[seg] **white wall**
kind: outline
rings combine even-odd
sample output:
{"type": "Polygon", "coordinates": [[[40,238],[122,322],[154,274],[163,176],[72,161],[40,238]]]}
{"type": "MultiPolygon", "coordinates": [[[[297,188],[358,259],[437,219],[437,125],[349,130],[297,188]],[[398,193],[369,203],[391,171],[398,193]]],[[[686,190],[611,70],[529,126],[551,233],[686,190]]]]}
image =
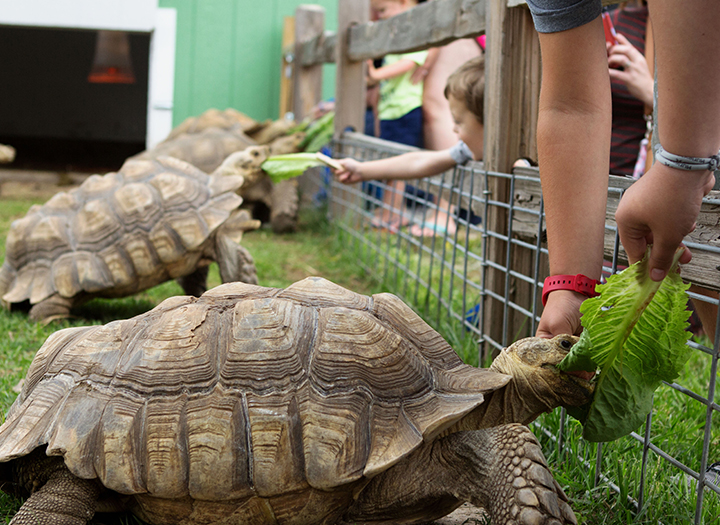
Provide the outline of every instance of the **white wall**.
{"type": "Polygon", "coordinates": [[[101,29],[149,32],[154,28],[158,0],[0,0],[0,24],[28,26],[87,29],[101,29]]]}

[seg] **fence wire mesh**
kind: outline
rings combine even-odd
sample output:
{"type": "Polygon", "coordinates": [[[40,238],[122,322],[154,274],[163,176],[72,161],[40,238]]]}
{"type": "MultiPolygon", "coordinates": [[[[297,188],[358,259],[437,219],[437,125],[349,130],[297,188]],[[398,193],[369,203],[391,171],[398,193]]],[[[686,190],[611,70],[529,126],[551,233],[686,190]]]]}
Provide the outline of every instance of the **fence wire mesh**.
{"type": "MultiPolygon", "coordinates": [[[[355,253],[360,267],[411,306],[442,334],[459,334],[451,343],[463,341],[478,349],[477,356],[463,356],[470,362],[485,363],[494,352],[522,337],[534,335],[541,311],[542,284],[548,270],[542,197],[536,168],[515,168],[512,174],[488,172],[481,163],[470,163],[436,177],[408,181],[405,187],[377,182],[345,185],[335,182],[327,172],[316,171],[310,182],[315,197],[327,197],[329,215],[342,234],[345,248],[355,253]]],[[[692,355],[685,372],[672,384],[665,383],[655,394],[654,407],[643,428],[613,443],[591,444],[579,438],[579,424],[560,410],[539,419],[534,425],[535,434],[543,441],[548,459],[560,469],[572,463],[587,474],[588,493],[613,490],[636,516],[664,516],[644,523],[720,523],[720,462],[718,406],[715,399],[720,333],[711,342],[696,325],[697,336],[691,339],[692,355]],[[647,511],[648,505],[668,508],[652,514],[647,511]]],[[[414,149],[354,133],[347,133],[333,145],[334,157],[351,157],[365,161],[408,152],[414,149]]],[[[605,226],[615,240],[606,244],[606,275],[623,268],[623,257],[612,220],[605,226]]],[[[717,293],[695,286],[688,293],[696,310],[718,311],[717,293]]],[[[621,197],[629,182],[621,181],[609,187],[609,207],[621,197]]],[[[690,247],[708,252],[720,265],[720,256],[713,247],[700,244],[690,247]]],[[[600,522],[600,516],[588,516],[588,523],[600,522]]]]}

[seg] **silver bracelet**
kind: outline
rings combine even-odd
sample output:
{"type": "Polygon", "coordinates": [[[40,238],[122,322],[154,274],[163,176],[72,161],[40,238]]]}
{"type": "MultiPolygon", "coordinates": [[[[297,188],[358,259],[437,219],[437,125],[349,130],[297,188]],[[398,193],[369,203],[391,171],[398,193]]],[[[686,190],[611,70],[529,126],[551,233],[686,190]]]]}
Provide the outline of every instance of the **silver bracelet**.
{"type": "Polygon", "coordinates": [[[677,155],[668,152],[658,143],[655,152],[655,160],[669,167],[683,170],[694,171],[716,171],[720,166],[720,152],[708,158],[696,157],[689,157],[677,155]]]}

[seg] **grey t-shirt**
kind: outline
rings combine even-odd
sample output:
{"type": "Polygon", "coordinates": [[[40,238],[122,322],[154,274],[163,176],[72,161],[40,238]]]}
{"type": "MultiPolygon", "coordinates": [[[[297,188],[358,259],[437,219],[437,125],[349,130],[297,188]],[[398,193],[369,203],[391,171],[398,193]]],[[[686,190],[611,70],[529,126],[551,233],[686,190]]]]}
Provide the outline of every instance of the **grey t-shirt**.
{"type": "Polygon", "coordinates": [[[449,150],[449,154],[458,165],[463,165],[469,161],[473,160],[473,155],[471,151],[467,145],[461,140],[449,150]]]}
{"type": "Polygon", "coordinates": [[[598,17],[602,11],[601,0],[526,0],[533,17],[536,29],[539,33],[552,33],[572,29],[588,23],[598,17]]]}

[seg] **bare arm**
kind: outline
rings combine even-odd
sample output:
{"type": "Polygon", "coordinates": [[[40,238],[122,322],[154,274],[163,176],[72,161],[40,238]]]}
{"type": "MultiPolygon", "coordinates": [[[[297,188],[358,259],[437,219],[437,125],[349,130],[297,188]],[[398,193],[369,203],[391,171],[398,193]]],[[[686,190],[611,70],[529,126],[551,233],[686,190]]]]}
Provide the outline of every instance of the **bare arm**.
{"type": "MultiPolygon", "coordinates": [[[[611,101],[606,49],[600,17],[587,24],[559,33],[540,34],[543,68],[538,127],[538,149],[541,180],[545,205],[551,275],[580,273],[599,280],[601,274],[608,177],[611,122],[611,101]]],[[[578,308],[584,297],[572,291],[557,290],[550,294],[537,333],[541,336],[551,336],[563,333],[575,333],[580,329],[578,308]]]]}
{"type": "Polygon", "coordinates": [[[414,84],[424,81],[425,78],[436,62],[437,61],[440,50],[439,48],[432,48],[428,50],[427,56],[423,64],[416,69],[413,73],[411,77],[411,82],[414,84]]]}
{"type": "Polygon", "coordinates": [[[381,81],[401,75],[413,70],[417,65],[415,62],[409,59],[402,59],[389,65],[378,68],[373,67],[371,61],[368,68],[368,84],[375,84],[381,81]]]}
{"type": "Polygon", "coordinates": [[[454,167],[456,163],[447,150],[440,151],[415,151],[388,158],[364,162],[360,162],[353,159],[343,159],[339,161],[344,167],[345,171],[337,171],[336,175],[339,181],[347,184],[368,180],[376,180],[380,179],[399,180],[411,179],[434,176],[454,167]]]}
{"type": "MultiPolygon", "coordinates": [[[[658,127],[660,143],[666,151],[685,156],[709,157],[718,153],[720,141],[720,70],[717,66],[720,61],[720,2],[709,0],[687,0],[681,4],[666,0],[655,0],[649,3],[653,23],[657,70],[658,96],[658,127]]],[[[646,244],[653,244],[650,262],[651,276],[654,280],[661,280],[669,268],[673,254],[682,240],[693,228],[700,209],[702,198],[712,188],[714,177],[710,171],[686,171],[673,169],[656,162],[650,170],[626,192],[619,205],[616,216],[621,241],[631,261],[637,261],[644,255],[646,244]]],[[[691,256],[687,252],[680,262],[688,262],[691,256]]]]}

